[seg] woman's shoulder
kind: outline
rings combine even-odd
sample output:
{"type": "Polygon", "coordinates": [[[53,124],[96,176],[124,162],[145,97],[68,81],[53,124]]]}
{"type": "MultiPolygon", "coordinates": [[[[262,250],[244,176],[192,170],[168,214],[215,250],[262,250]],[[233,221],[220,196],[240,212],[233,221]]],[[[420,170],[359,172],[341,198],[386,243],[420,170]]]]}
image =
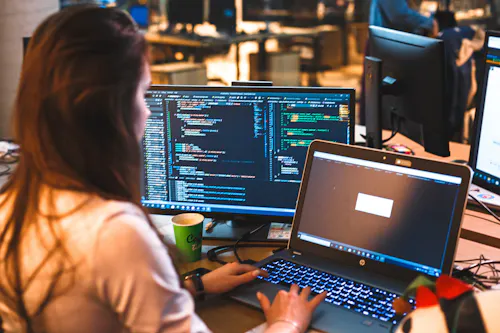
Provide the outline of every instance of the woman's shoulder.
{"type": "Polygon", "coordinates": [[[122,229],[132,235],[137,235],[143,238],[150,238],[155,235],[153,228],[149,224],[145,214],[140,207],[133,203],[125,201],[111,200],[96,195],[76,194],[68,194],[66,198],[61,198],[58,202],[58,214],[61,218],[60,225],[65,233],[68,241],[82,249],[87,249],[94,246],[97,241],[109,235],[110,239],[115,238],[113,234],[122,234],[122,229]],[[70,207],[65,210],[61,210],[63,206],[70,207]]]}

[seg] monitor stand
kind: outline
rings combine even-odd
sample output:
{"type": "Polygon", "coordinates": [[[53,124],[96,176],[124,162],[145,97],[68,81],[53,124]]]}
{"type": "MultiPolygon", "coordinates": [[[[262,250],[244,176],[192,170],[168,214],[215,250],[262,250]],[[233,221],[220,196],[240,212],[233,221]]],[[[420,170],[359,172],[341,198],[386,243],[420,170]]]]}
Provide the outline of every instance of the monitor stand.
{"type": "MultiPolygon", "coordinates": [[[[203,230],[203,239],[208,240],[222,240],[235,241],[239,239],[244,235],[257,228],[262,225],[266,221],[232,220],[224,220],[216,219],[212,220],[217,224],[210,230],[206,232],[206,225],[213,221],[210,219],[205,219],[203,230]]],[[[259,242],[282,243],[288,242],[288,240],[280,240],[268,239],[268,237],[270,226],[268,225],[263,228],[246,241],[259,242]]]]}

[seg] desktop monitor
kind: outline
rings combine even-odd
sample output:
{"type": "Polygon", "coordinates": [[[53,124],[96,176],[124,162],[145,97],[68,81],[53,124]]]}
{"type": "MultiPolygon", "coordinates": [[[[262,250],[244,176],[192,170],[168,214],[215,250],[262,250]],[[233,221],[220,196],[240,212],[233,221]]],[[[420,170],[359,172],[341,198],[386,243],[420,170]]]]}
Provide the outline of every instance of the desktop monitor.
{"type": "MultiPolygon", "coordinates": [[[[376,59],[380,60],[380,80],[371,86],[380,91],[380,110],[375,110],[378,102],[372,101],[367,106],[367,132],[379,112],[382,127],[401,133],[414,141],[422,144],[427,152],[444,157],[450,155],[449,146],[450,133],[449,124],[449,108],[447,97],[445,66],[445,52],[443,42],[439,40],[379,27],[370,26],[370,40],[369,53],[371,60],[376,59]]],[[[365,78],[368,86],[373,77],[370,72],[365,78]]],[[[367,87],[366,96],[374,96],[367,87]]]]}
{"type": "Polygon", "coordinates": [[[289,19],[292,13],[291,14],[290,0],[243,0],[242,4],[243,12],[243,21],[268,22],[268,21],[277,22],[283,22],[289,19]]]}
{"type": "MultiPolygon", "coordinates": [[[[483,88],[481,92],[481,98],[479,106],[476,111],[473,141],[471,147],[471,153],[469,163],[472,169],[475,171],[473,181],[477,185],[496,194],[500,194],[500,113],[498,109],[500,104],[500,32],[488,32],[485,45],[486,51],[486,62],[483,88]]],[[[481,198],[487,203],[493,199],[493,195],[487,194],[481,198]]]]}
{"type": "Polygon", "coordinates": [[[205,9],[204,0],[168,0],[168,6],[167,13],[169,22],[173,24],[179,23],[184,24],[193,24],[191,25],[202,24],[204,21],[205,15],[205,9]]]}
{"type": "Polygon", "coordinates": [[[128,8],[128,11],[134,20],[140,28],[147,28],[149,25],[149,10],[147,6],[148,5],[140,5],[136,4],[138,5],[133,5],[128,8]]]}
{"type": "Polygon", "coordinates": [[[277,222],[292,222],[308,146],[315,139],[351,144],[354,139],[354,120],[355,96],[354,89],[318,88],[246,87],[152,86],[144,98],[152,114],[147,123],[143,144],[144,158],[142,204],[155,214],[175,214],[185,212],[199,212],[209,217],[250,222],[270,221],[277,222]]]}
{"type": "Polygon", "coordinates": [[[209,22],[215,25],[218,31],[230,35],[234,35],[236,32],[236,11],[235,0],[210,0],[209,15],[209,22]]]}

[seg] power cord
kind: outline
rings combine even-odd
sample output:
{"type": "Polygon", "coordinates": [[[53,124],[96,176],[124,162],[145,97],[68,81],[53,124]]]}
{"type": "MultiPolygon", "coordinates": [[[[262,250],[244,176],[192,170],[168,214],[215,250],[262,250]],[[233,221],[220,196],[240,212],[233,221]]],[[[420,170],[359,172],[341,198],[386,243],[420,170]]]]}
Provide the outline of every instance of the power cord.
{"type": "MultiPolygon", "coordinates": [[[[210,261],[220,263],[218,264],[224,265],[229,263],[217,257],[219,253],[227,252],[232,250],[238,262],[244,264],[255,264],[255,260],[242,260],[238,253],[238,248],[268,248],[273,246],[269,244],[256,243],[247,243],[241,244],[242,242],[247,241],[251,236],[255,234],[261,230],[266,226],[270,224],[270,222],[267,222],[254,229],[247,232],[243,235],[232,245],[224,245],[213,248],[207,252],[207,256],[210,261]]],[[[275,253],[287,247],[280,247],[272,252],[275,253]]]]}
{"type": "Polygon", "coordinates": [[[10,174],[11,170],[11,169],[8,165],[4,165],[0,164],[0,177],[5,176],[10,174]]]}
{"type": "Polygon", "coordinates": [[[233,247],[234,254],[239,263],[243,263],[244,262],[240,257],[238,253],[238,247],[241,242],[245,240],[248,240],[251,236],[255,234],[270,224],[270,222],[266,222],[258,227],[246,233],[238,239],[235,243],[233,247]]]}
{"type": "MultiPolygon", "coordinates": [[[[234,245],[224,245],[220,246],[210,249],[207,253],[207,257],[210,261],[218,263],[222,265],[228,264],[228,262],[223,260],[218,257],[219,254],[222,253],[234,250],[234,245]]],[[[272,245],[259,243],[260,244],[250,243],[245,243],[243,244],[239,244],[237,248],[268,248],[273,247],[272,245]]],[[[287,247],[279,247],[271,252],[275,253],[282,250],[287,247]]],[[[243,263],[248,264],[253,264],[256,262],[252,260],[244,260],[243,263]]]]}
{"type": "MultiPolygon", "coordinates": [[[[384,144],[388,142],[394,138],[400,131],[401,122],[401,118],[396,116],[395,114],[391,114],[391,120],[392,132],[388,139],[384,139],[382,140],[382,144],[384,144]],[[397,118],[397,123],[395,119],[395,118],[397,118]]],[[[366,146],[367,141],[366,139],[366,135],[361,135],[361,136],[365,141],[366,142],[355,142],[355,145],[362,146],[366,146]]]]}
{"type": "Polygon", "coordinates": [[[478,199],[469,193],[469,197],[471,198],[476,202],[484,209],[493,217],[499,222],[491,221],[490,222],[500,225],[500,217],[497,215],[488,207],[482,202],[478,199]]]}
{"type": "Polygon", "coordinates": [[[500,261],[496,260],[489,260],[482,255],[477,259],[458,260],[454,263],[462,263],[469,264],[469,267],[462,268],[456,265],[453,271],[453,276],[462,280],[470,284],[483,290],[489,289],[500,282],[500,271],[495,265],[500,263],[500,261]],[[485,266],[486,266],[490,269],[480,274],[479,273],[480,269],[485,266]]]}

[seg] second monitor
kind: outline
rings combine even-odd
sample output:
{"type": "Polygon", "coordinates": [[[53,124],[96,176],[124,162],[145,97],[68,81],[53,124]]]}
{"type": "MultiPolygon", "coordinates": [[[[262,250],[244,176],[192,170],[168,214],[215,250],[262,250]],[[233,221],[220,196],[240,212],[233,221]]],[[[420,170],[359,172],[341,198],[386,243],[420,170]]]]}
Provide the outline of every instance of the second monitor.
{"type": "Polygon", "coordinates": [[[152,113],[147,123],[143,145],[144,155],[143,192],[142,203],[154,213],[163,214],[173,214],[189,211],[200,212],[209,217],[233,220],[243,218],[250,222],[269,221],[291,222],[295,211],[295,206],[308,146],[312,140],[318,139],[349,144],[353,142],[354,132],[354,89],[319,88],[233,87],[189,87],[153,86],[146,95],[146,101],[152,113]]]}
{"type": "Polygon", "coordinates": [[[194,25],[203,23],[205,18],[205,9],[204,0],[168,0],[167,13],[169,22],[173,24],[177,23],[186,24],[190,24],[194,25]]]}
{"type": "Polygon", "coordinates": [[[450,127],[449,123],[450,111],[450,102],[447,97],[445,51],[443,41],[380,27],[370,26],[370,55],[365,66],[366,98],[367,141],[375,141],[375,148],[380,148],[381,138],[380,123],[385,128],[401,133],[416,142],[423,144],[426,151],[444,157],[449,156],[450,127]]]}

